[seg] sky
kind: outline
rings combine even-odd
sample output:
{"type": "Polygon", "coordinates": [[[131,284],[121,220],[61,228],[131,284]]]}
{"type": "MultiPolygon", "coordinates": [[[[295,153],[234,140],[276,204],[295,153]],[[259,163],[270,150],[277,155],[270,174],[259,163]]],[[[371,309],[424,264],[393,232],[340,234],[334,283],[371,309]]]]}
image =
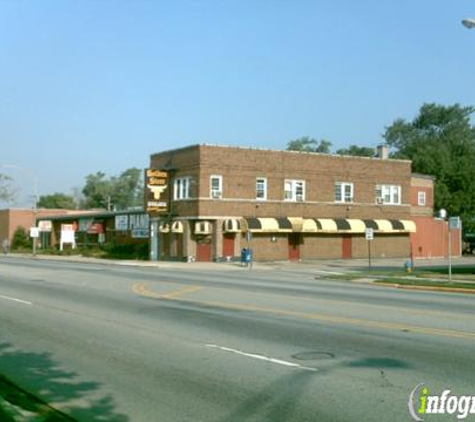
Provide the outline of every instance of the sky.
{"type": "Polygon", "coordinates": [[[333,150],[354,145],[373,147],[382,142],[385,128],[399,117],[411,121],[424,103],[475,105],[475,29],[469,30],[461,25],[462,18],[475,17],[475,0],[90,0],[0,0],[0,173],[11,175],[18,190],[14,206],[31,205],[36,179],[38,195],[71,192],[82,189],[87,175],[99,171],[115,177],[130,167],[147,168],[152,153],[198,143],[284,149],[289,141],[304,136],[331,141],[333,150]]]}

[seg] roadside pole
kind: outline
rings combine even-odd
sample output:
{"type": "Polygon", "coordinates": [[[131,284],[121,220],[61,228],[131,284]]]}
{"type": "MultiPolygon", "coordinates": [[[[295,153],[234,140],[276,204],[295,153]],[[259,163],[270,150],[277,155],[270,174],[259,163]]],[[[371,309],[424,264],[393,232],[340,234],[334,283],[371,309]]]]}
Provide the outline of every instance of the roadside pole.
{"type": "Polygon", "coordinates": [[[368,261],[369,269],[370,271],[372,266],[371,261],[371,242],[374,238],[374,230],[371,228],[366,228],[365,233],[365,237],[367,241],[368,247],[368,261]]]}
{"type": "Polygon", "coordinates": [[[453,281],[452,280],[452,230],[456,230],[457,228],[460,232],[461,230],[461,222],[460,217],[455,216],[457,217],[449,217],[448,222],[448,256],[449,270],[448,268],[449,276],[449,282],[453,281]]]}

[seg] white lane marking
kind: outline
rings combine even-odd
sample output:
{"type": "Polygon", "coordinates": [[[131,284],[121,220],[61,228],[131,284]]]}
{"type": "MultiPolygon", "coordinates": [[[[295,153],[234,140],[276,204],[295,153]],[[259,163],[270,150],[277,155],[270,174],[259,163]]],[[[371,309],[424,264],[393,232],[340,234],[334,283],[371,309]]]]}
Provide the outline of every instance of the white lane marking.
{"type": "Polygon", "coordinates": [[[341,272],[331,271],[321,270],[317,270],[314,272],[319,273],[333,275],[342,275],[345,273],[341,272]]]}
{"type": "Polygon", "coordinates": [[[274,358],[267,357],[263,355],[258,354],[248,353],[235,349],[229,348],[222,346],[211,344],[206,344],[206,347],[213,348],[247,357],[277,364],[295,368],[316,372],[319,369],[310,367],[306,367],[296,363],[274,358]]]}
{"type": "Polygon", "coordinates": [[[9,300],[21,303],[23,304],[32,305],[32,302],[27,301],[16,298],[0,295],[1,300],[2,299],[9,300]]]}

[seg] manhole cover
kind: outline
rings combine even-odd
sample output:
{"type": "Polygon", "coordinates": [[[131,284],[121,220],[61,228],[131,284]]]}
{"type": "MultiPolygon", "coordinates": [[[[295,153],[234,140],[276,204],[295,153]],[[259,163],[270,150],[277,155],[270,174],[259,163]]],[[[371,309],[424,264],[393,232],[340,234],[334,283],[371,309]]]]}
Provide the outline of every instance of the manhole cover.
{"type": "Polygon", "coordinates": [[[303,352],[296,354],[292,355],[293,358],[297,360],[305,360],[303,361],[312,360],[316,360],[329,359],[334,358],[334,354],[329,352],[311,351],[307,351],[309,352],[303,352]]]}

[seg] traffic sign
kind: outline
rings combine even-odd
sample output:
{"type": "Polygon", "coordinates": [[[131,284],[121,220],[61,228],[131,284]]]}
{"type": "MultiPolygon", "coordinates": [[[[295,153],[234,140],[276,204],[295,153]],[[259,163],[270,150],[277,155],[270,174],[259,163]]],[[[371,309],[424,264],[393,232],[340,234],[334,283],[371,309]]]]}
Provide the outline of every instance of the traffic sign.
{"type": "Polygon", "coordinates": [[[366,228],[365,233],[365,237],[367,241],[370,241],[374,239],[374,229],[372,228],[366,228]]]}

